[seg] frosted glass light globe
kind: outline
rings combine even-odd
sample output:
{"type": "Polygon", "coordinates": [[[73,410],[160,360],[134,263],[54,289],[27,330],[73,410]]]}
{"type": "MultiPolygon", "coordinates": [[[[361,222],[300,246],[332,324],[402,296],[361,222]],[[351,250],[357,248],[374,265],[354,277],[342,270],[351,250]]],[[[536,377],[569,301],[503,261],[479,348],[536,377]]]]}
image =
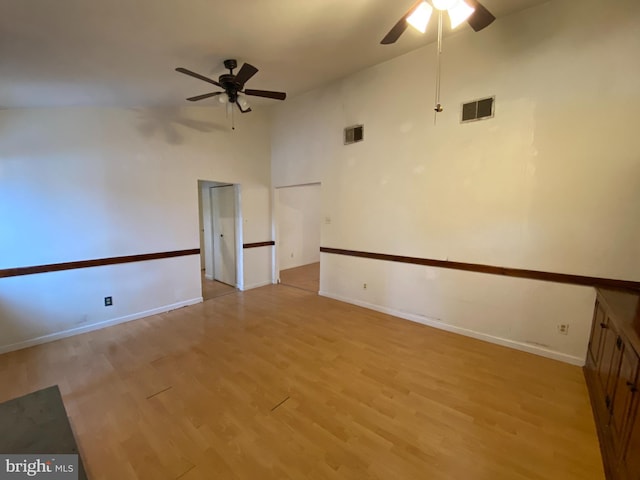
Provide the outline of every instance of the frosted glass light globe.
{"type": "Polygon", "coordinates": [[[406,21],[413,27],[422,33],[426,32],[427,25],[432,13],[433,9],[430,5],[423,1],[409,16],[406,21]]]}
{"type": "Polygon", "coordinates": [[[470,6],[466,2],[461,0],[456,3],[453,7],[448,10],[449,15],[451,23],[451,28],[454,29],[467,19],[476,9],[470,6]]]}

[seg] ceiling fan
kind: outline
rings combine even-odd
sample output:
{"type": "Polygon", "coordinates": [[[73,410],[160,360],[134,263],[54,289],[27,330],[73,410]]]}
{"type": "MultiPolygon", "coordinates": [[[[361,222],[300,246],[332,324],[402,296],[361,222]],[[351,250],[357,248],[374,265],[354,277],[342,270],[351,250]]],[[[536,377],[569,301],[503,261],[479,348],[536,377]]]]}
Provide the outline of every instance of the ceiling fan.
{"type": "Polygon", "coordinates": [[[466,20],[476,33],[485,28],[495,20],[495,16],[490,12],[477,0],[431,0],[431,5],[424,0],[418,0],[411,7],[392,28],[382,40],[381,44],[394,44],[404,32],[409,25],[424,33],[434,8],[441,12],[446,10],[449,15],[451,22],[451,27],[455,28],[466,20]]]}
{"type": "Polygon", "coordinates": [[[229,69],[229,73],[220,75],[218,81],[214,80],[182,67],[174,69],[179,72],[212,84],[223,89],[224,91],[208,93],[188,98],[186,99],[193,102],[213,97],[218,96],[221,103],[226,103],[232,107],[235,103],[241,113],[249,113],[251,109],[244,95],[261,97],[279,100],[285,100],[287,93],[273,91],[250,89],[244,88],[246,82],[250,79],[258,72],[257,68],[245,62],[236,75],[232,72],[237,66],[237,61],[234,59],[229,59],[224,61],[225,68],[229,69]]]}
{"type": "Polygon", "coordinates": [[[410,25],[424,34],[434,9],[438,10],[438,24],[436,73],[435,110],[436,114],[442,112],[443,108],[440,102],[441,60],[443,24],[443,11],[447,12],[451,22],[451,29],[455,28],[466,20],[476,33],[485,28],[495,20],[495,16],[490,12],[477,0],[430,0],[431,4],[424,0],[418,0],[401,18],[386,35],[380,43],[385,45],[395,43],[406,29],[410,25]]]}

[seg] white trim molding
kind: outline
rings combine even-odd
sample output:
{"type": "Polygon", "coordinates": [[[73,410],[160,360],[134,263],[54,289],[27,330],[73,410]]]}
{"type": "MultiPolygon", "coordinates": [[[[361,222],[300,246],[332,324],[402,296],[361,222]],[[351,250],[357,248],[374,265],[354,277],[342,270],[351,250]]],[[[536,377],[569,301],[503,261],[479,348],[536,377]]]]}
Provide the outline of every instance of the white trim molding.
{"type": "Polygon", "coordinates": [[[245,285],[244,288],[239,288],[239,290],[244,291],[253,289],[258,288],[269,285],[271,285],[274,283],[270,280],[269,280],[267,281],[266,281],[245,285]]]}
{"type": "Polygon", "coordinates": [[[499,337],[448,324],[439,320],[386,307],[381,306],[358,300],[348,298],[325,291],[320,291],[319,295],[336,300],[355,305],[425,325],[435,328],[469,337],[533,354],[556,360],[573,365],[581,367],[585,365],[585,359],[565,354],[538,346],[499,337]]]}
{"type": "Polygon", "coordinates": [[[203,302],[203,297],[195,298],[145,311],[92,324],[49,334],[7,345],[0,345],[0,354],[6,353],[46,343],[97,330],[162,313],[203,302]]]}

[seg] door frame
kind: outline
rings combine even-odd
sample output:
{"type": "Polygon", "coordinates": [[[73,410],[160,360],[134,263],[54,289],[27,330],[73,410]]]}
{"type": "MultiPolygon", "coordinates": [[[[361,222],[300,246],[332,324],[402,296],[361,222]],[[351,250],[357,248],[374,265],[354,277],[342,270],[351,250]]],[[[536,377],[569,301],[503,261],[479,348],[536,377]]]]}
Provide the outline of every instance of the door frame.
{"type": "MultiPolygon", "coordinates": [[[[319,186],[322,197],[322,182],[308,182],[310,183],[297,184],[274,187],[272,196],[273,200],[272,207],[272,216],[273,220],[272,227],[272,233],[275,245],[272,251],[272,283],[277,284],[281,283],[280,278],[280,250],[279,246],[280,240],[280,233],[279,229],[281,212],[279,207],[280,203],[280,193],[283,189],[299,187],[314,186],[319,186]]],[[[320,263],[322,257],[320,255],[320,263]]]]}
{"type": "Polygon", "coordinates": [[[240,290],[244,290],[243,260],[243,223],[241,197],[241,184],[227,182],[204,180],[198,180],[198,188],[200,192],[202,215],[202,222],[199,222],[199,228],[204,229],[204,242],[200,248],[204,250],[205,264],[205,278],[209,280],[213,280],[214,265],[213,238],[213,206],[210,191],[211,187],[234,186],[235,232],[235,262],[236,282],[234,286],[240,290]]]}

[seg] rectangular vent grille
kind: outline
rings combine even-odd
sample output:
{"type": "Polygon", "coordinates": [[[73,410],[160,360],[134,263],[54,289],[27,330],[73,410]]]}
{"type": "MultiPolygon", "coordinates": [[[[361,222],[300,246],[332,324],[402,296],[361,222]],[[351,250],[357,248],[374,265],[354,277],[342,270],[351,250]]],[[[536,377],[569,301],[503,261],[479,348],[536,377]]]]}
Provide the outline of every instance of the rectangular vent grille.
{"type": "Polygon", "coordinates": [[[346,145],[355,143],[363,140],[363,125],[354,125],[356,126],[351,126],[344,129],[344,144],[346,145]]]}
{"type": "Polygon", "coordinates": [[[489,97],[462,104],[461,123],[464,123],[494,117],[494,109],[495,97],[489,97]]]}

